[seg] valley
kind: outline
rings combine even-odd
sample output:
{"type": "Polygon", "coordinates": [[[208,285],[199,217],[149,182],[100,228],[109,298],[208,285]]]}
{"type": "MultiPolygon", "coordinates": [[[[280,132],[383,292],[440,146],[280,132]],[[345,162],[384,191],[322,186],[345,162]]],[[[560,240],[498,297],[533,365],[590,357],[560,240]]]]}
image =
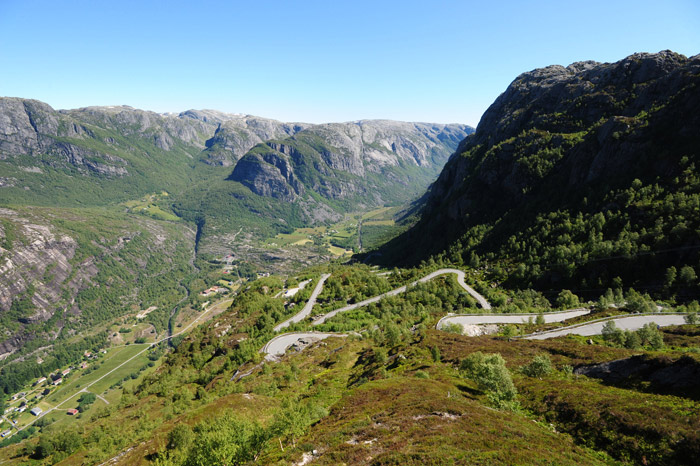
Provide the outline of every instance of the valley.
{"type": "Polygon", "coordinates": [[[697,111],[700,58],[665,52],[629,56],[614,63],[583,62],[537,69],[518,75],[489,108],[475,130],[467,125],[369,120],[314,124],[203,110],[163,114],[119,106],[56,110],[37,100],[0,97],[0,404],[2,408],[0,463],[190,466],[208,464],[532,464],[685,465],[700,460],[699,204],[697,111]]]}

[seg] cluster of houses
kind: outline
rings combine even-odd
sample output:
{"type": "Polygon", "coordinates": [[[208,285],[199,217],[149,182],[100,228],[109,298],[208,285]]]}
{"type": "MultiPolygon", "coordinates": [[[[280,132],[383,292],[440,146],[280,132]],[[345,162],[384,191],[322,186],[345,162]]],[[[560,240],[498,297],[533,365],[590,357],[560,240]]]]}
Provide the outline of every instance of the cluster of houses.
{"type": "Polygon", "coordinates": [[[200,291],[200,296],[205,297],[207,297],[216,294],[223,294],[229,292],[228,288],[227,288],[220,286],[213,286],[201,292],[200,291]]]}

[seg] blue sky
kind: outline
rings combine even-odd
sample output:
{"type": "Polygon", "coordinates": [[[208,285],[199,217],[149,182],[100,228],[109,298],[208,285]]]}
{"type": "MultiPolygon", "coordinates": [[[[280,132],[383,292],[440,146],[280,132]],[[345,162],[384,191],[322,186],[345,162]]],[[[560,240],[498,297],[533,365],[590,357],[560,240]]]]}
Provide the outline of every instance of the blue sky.
{"type": "Polygon", "coordinates": [[[519,73],[551,64],[567,65],[579,60],[616,61],[634,52],[670,49],[689,56],[700,53],[700,1],[522,1],[514,2],[462,1],[272,1],[69,1],[0,0],[0,95],[36,98],[58,108],[124,104],[160,112],[202,108],[253,114],[288,121],[326,122],[372,118],[477,124],[482,113],[519,73]]]}

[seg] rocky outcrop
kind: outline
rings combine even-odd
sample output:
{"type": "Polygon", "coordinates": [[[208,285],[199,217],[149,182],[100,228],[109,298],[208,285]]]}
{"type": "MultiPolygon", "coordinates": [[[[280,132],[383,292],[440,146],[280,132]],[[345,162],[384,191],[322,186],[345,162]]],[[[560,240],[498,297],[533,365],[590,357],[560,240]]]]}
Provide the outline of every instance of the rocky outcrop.
{"type": "MultiPolygon", "coordinates": [[[[700,57],[687,58],[668,50],[657,54],[636,54],[612,64],[588,61],[575,63],[566,67],[555,65],[525,73],[517,77],[504,93],[485,112],[474,134],[463,141],[456,152],[462,155],[450,161],[428,194],[428,210],[440,209],[452,221],[472,217],[480,211],[498,213],[491,202],[482,203],[483,199],[501,199],[504,206],[523,200],[546,177],[556,175],[565,180],[567,192],[595,182],[605,182],[610,175],[633,167],[638,173],[650,167],[638,165],[640,160],[646,160],[655,139],[655,128],[665,128],[689,142],[700,126],[697,112],[693,110],[700,100],[697,91],[700,57]]],[[[675,161],[656,158],[654,172],[667,170],[675,161]]]]}
{"type": "Polygon", "coordinates": [[[630,386],[646,384],[654,391],[666,393],[677,393],[681,396],[698,397],[700,393],[700,362],[689,356],[685,356],[673,361],[666,357],[651,357],[647,355],[643,355],[591,365],[577,367],[573,372],[590,377],[600,379],[609,384],[630,386]]]}
{"type": "MultiPolygon", "coordinates": [[[[3,245],[0,249],[0,314],[12,311],[12,317],[24,325],[47,321],[57,312],[61,311],[56,305],[63,300],[64,292],[74,298],[77,292],[89,283],[91,278],[97,273],[97,269],[90,263],[81,264],[76,270],[71,263],[78,246],[76,240],[69,236],[58,233],[48,226],[9,209],[0,209],[0,237],[3,245]],[[13,302],[24,301],[23,305],[13,309],[13,302]]],[[[0,336],[3,345],[0,349],[0,357],[16,350],[30,335],[26,335],[21,329],[17,332],[6,330],[0,336]]]]}
{"type": "Polygon", "coordinates": [[[300,123],[285,123],[274,120],[261,118],[248,115],[236,115],[221,123],[213,137],[207,141],[202,160],[208,164],[226,166],[231,166],[256,145],[268,140],[282,138],[292,135],[312,125],[300,123]]]}
{"type": "Polygon", "coordinates": [[[50,341],[63,331],[74,332],[85,324],[116,317],[130,310],[131,304],[141,305],[139,292],[144,286],[156,291],[158,283],[148,283],[161,275],[176,274],[180,266],[185,266],[189,253],[183,252],[193,247],[195,234],[182,224],[176,227],[143,217],[132,217],[114,210],[104,217],[110,226],[102,229],[103,218],[89,218],[95,212],[82,210],[22,207],[17,209],[0,208],[0,322],[7,325],[0,325],[0,360],[17,350],[27,341],[36,338],[50,341]],[[27,331],[30,325],[51,322],[49,326],[34,326],[32,332],[27,331]],[[177,266],[173,266],[175,259],[180,261],[177,266]]]}
{"type": "Polygon", "coordinates": [[[262,196],[271,197],[289,202],[296,200],[299,195],[303,194],[303,187],[295,175],[293,168],[288,157],[278,152],[262,150],[246,154],[237,164],[229,179],[240,182],[257,194],[262,196]]]}

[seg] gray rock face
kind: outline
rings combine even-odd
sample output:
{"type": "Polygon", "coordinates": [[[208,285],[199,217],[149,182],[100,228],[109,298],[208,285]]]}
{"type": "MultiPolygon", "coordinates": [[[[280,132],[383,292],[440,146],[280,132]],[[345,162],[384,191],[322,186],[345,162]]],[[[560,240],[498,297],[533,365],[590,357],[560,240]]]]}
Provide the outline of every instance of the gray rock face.
{"type": "MultiPolygon", "coordinates": [[[[72,237],[56,233],[50,227],[23,216],[9,209],[0,209],[0,218],[14,226],[16,239],[8,250],[0,247],[0,313],[9,311],[15,298],[25,295],[31,286],[34,291],[30,298],[33,309],[30,314],[20,317],[20,322],[27,324],[48,320],[56,311],[54,304],[60,300],[65,289],[73,296],[98,272],[91,263],[82,264],[75,272],[71,263],[77,248],[77,243],[72,237]]],[[[21,333],[4,332],[0,337],[0,341],[5,340],[0,352],[0,359],[17,349],[28,336],[21,333]]],[[[0,237],[5,238],[7,233],[0,224],[0,237]]]]}
{"type": "Polygon", "coordinates": [[[168,230],[160,222],[142,217],[124,217],[113,224],[110,233],[101,232],[98,238],[92,236],[94,227],[85,216],[92,215],[81,210],[24,207],[17,210],[0,208],[0,317],[9,318],[13,325],[8,328],[0,328],[0,361],[21,347],[27,341],[40,336],[48,340],[55,338],[70,320],[74,332],[82,322],[96,317],[85,310],[100,306],[104,311],[116,313],[128,311],[132,304],[141,304],[139,294],[140,283],[148,277],[147,266],[153,266],[154,257],[161,268],[158,273],[172,273],[172,262],[178,248],[193,248],[195,233],[185,226],[168,230]],[[119,294],[123,309],[118,306],[97,305],[95,301],[102,303],[105,294],[79,294],[90,288],[103,288],[119,294]],[[45,322],[53,319],[50,329],[33,334],[26,329],[30,324],[45,322]],[[101,281],[97,274],[102,271],[112,272],[116,269],[123,272],[112,276],[108,281],[101,281]],[[138,236],[139,249],[130,248],[129,243],[138,236]],[[75,225],[66,227],[56,219],[67,219],[75,225]]]}
{"type": "Polygon", "coordinates": [[[207,141],[203,160],[207,163],[214,165],[231,166],[256,145],[268,140],[287,137],[296,133],[311,125],[300,123],[285,123],[274,120],[261,118],[247,115],[232,116],[221,123],[213,137],[207,141]]]}
{"type": "Polygon", "coordinates": [[[255,193],[262,196],[271,197],[289,202],[294,201],[305,189],[296,177],[288,157],[280,153],[272,151],[249,153],[239,160],[232,174],[229,179],[240,182],[245,185],[255,193]]]}

